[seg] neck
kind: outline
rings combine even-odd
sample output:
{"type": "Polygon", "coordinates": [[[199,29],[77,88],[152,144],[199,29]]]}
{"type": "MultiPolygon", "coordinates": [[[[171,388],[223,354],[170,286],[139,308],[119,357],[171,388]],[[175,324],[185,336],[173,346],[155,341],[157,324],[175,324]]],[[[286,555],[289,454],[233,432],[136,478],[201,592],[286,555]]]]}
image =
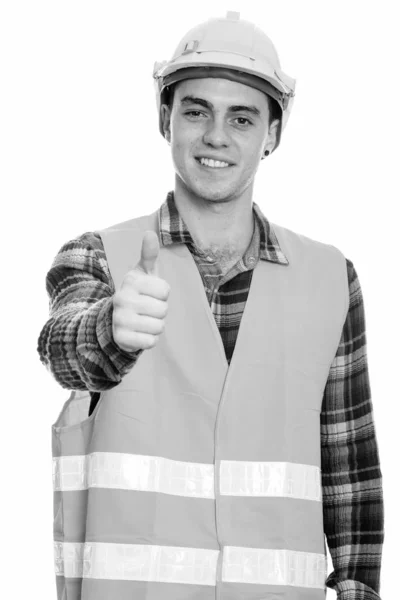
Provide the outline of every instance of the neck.
{"type": "Polygon", "coordinates": [[[254,220],[252,202],[253,183],[240,197],[206,198],[196,195],[185,187],[180,179],[176,176],[174,195],[174,200],[180,215],[188,228],[197,247],[207,254],[211,255],[217,260],[221,261],[232,260],[243,255],[251,241],[254,228],[254,220]]]}

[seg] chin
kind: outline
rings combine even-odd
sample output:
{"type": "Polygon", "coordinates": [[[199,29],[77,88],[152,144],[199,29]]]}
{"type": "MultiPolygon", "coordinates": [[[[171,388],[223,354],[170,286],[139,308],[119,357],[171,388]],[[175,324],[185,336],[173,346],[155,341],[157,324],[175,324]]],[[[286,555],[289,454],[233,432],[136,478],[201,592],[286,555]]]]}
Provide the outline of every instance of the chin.
{"type": "Polygon", "coordinates": [[[243,184],[234,177],[229,180],[217,182],[208,181],[199,175],[186,164],[178,164],[175,162],[174,166],[177,179],[179,180],[178,185],[183,186],[190,195],[196,196],[207,201],[220,201],[229,200],[238,195],[242,189],[243,184]]]}
{"type": "Polygon", "coordinates": [[[216,187],[193,185],[188,188],[191,192],[200,197],[210,201],[218,201],[229,200],[232,196],[236,190],[236,186],[214,186],[216,187]]]}

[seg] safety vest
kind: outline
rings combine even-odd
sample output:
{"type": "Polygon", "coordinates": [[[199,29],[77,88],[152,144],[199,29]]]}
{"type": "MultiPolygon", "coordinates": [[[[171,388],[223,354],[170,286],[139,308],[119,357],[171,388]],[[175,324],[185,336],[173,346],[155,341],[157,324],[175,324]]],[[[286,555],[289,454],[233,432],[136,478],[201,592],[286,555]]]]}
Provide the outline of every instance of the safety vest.
{"type": "MultiPolygon", "coordinates": [[[[185,243],[160,247],[158,275],[170,284],[166,326],[156,346],[143,352],[132,369],[111,390],[103,391],[93,413],[88,417],[89,393],[73,391],[52,427],[54,500],[54,549],[58,600],[274,600],[324,600],[326,596],[327,554],[324,535],[320,453],[320,412],[325,385],[339,342],[349,304],[346,262],[341,250],[271,223],[290,264],[260,260],[256,265],[230,366],[196,263],[185,243]]],[[[151,229],[159,233],[157,211],[100,231],[115,289],[120,288],[124,275],[138,263],[144,232],[151,229]]]]}

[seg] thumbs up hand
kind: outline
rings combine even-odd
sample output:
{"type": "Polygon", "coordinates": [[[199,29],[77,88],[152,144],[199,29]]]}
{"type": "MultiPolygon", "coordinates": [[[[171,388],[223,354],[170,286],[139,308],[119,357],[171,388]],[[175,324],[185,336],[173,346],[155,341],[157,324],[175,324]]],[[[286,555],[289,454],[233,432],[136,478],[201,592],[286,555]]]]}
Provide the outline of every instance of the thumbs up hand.
{"type": "Polygon", "coordinates": [[[128,352],[133,352],[143,349],[148,349],[156,345],[160,335],[164,330],[168,306],[167,302],[170,291],[170,285],[163,279],[158,277],[158,258],[160,246],[157,234],[150,230],[145,232],[142,243],[140,260],[134,268],[126,273],[119,290],[114,294],[113,299],[112,332],[115,343],[122,349],[128,352]]]}

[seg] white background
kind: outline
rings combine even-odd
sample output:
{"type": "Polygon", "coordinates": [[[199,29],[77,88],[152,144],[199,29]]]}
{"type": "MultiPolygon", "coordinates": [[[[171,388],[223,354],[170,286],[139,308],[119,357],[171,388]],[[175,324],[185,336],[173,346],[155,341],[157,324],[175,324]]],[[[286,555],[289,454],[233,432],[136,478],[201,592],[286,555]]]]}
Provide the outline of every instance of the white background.
{"type": "MultiPolygon", "coordinates": [[[[2,317],[3,349],[2,507],[3,584],[10,583],[8,598],[37,597],[55,599],[52,538],[52,500],[51,427],[70,393],[57,384],[41,363],[36,349],[38,336],[48,316],[48,300],[45,288],[45,275],[62,244],[82,233],[155,211],[175,182],[169,147],[159,132],[152,81],[153,62],[169,58],[180,38],[191,27],[211,17],[225,16],[226,10],[240,11],[242,18],[255,22],[271,37],[279,53],[283,70],[297,79],[296,100],[278,151],[261,163],[256,179],[254,198],[270,220],[312,238],[338,247],[355,265],[363,291],[366,314],[369,370],[384,486],[386,536],[383,553],[381,596],[389,600],[399,588],[397,571],[398,503],[399,354],[398,241],[397,206],[399,202],[399,41],[396,2],[349,0],[323,2],[316,0],[201,2],[65,1],[2,2],[0,16],[0,113],[3,303],[2,317]]],[[[329,600],[337,595],[329,589],[329,600]]]]}

